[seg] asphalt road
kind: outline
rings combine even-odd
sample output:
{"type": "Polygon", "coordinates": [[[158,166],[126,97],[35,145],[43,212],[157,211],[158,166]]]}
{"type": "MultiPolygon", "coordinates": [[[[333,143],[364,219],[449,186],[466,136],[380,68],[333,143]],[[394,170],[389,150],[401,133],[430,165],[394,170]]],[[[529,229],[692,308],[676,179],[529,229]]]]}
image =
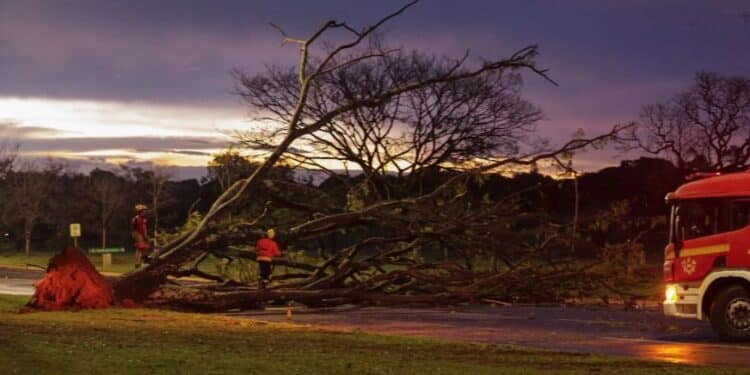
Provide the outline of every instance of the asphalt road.
{"type": "MultiPolygon", "coordinates": [[[[369,332],[486,343],[509,344],[564,351],[630,356],[645,359],[678,363],[750,367],[750,344],[731,344],[718,341],[707,322],[668,318],[659,311],[624,310],[611,308],[592,308],[553,306],[513,306],[509,307],[472,307],[420,309],[410,308],[370,308],[321,311],[293,311],[291,321],[334,329],[351,329],[369,332]]],[[[268,321],[289,321],[285,309],[266,311],[233,314],[268,321]]]]}
{"type": "MultiPolygon", "coordinates": [[[[290,320],[286,309],[272,308],[262,311],[238,312],[229,315],[268,321],[286,321],[337,330],[358,330],[369,332],[486,343],[511,344],[554,350],[628,356],[645,359],[678,363],[701,364],[741,367],[750,367],[750,343],[732,344],[719,342],[706,322],[668,318],[656,310],[624,310],[616,308],[594,308],[551,306],[513,306],[509,307],[468,306],[452,308],[341,308],[323,310],[294,309],[290,320]]],[[[33,282],[42,275],[38,270],[14,270],[0,268],[0,294],[32,295],[33,282]]]]}
{"type": "Polygon", "coordinates": [[[0,294],[21,295],[33,295],[34,291],[34,281],[41,277],[43,271],[30,269],[31,270],[16,269],[0,268],[0,294]]]}

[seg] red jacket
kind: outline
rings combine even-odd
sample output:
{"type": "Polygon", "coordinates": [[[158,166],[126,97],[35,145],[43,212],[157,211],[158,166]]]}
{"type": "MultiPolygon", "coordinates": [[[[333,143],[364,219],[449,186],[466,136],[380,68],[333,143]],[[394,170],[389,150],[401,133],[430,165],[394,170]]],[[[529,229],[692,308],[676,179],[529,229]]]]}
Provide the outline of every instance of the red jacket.
{"type": "Polygon", "coordinates": [[[134,232],[136,232],[145,237],[147,236],[147,221],[146,217],[139,215],[137,215],[131,219],[131,227],[134,232]]]}
{"type": "Polygon", "coordinates": [[[147,251],[151,249],[151,246],[147,240],[147,220],[144,216],[136,215],[131,221],[131,227],[132,231],[131,233],[134,243],[135,249],[143,251],[147,251]]]}
{"type": "Polygon", "coordinates": [[[269,238],[262,238],[257,241],[256,246],[257,260],[262,261],[271,261],[273,257],[281,256],[281,252],[278,247],[277,243],[273,240],[269,238]]]}

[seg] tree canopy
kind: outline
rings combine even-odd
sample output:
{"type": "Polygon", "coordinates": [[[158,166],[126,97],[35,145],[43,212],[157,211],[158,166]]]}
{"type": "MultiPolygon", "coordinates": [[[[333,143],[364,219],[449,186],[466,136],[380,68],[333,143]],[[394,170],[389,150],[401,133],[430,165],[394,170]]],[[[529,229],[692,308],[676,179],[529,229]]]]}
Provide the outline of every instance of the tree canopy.
{"type": "Polygon", "coordinates": [[[685,173],[692,171],[734,171],[746,168],[750,159],[750,80],[737,76],[728,76],[707,72],[699,72],[695,77],[693,85],[687,90],[677,94],[667,102],[647,106],[643,109],[635,141],[637,148],[652,154],[669,158],[685,173]]]}

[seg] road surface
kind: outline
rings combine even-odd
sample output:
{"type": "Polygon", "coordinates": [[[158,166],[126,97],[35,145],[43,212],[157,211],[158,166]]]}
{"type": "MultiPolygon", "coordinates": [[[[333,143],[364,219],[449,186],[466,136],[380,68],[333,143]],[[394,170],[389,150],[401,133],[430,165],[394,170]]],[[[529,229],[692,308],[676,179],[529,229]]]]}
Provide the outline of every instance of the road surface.
{"type": "MultiPolygon", "coordinates": [[[[750,367],[750,344],[731,344],[719,342],[706,322],[668,318],[655,309],[626,311],[616,308],[594,308],[551,306],[513,306],[509,307],[467,306],[451,308],[341,308],[322,310],[293,310],[291,322],[332,329],[357,330],[368,332],[485,343],[508,344],[563,351],[629,356],[638,358],[679,363],[750,367]]],[[[41,276],[41,271],[0,269],[0,294],[32,295],[33,282],[41,276]]],[[[237,312],[229,315],[268,321],[289,321],[285,308],[270,308],[264,311],[237,312]]]]}
{"type": "MultiPolygon", "coordinates": [[[[321,312],[293,311],[291,321],[334,329],[349,329],[370,332],[485,343],[510,344],[554,350],[628,356],[645,359],[678,363],[750,367],[750,344],[732,344],[719,342],[706,322],[667,318],[658,311],[625,311],[621,309],[552,306],[544,307],[537,306],[485,307],[473,307],[417,309],[413,308],[369,308],[332,310],[321,312]]],[[[234,315],[269,321],[289,321],[285,309],[266,311],[238,313],[234,315]]]]}
{"type": "Polygon", "coordinates": [[[0,294],[21,295],[33,295],[34,291],[34,288],[33,284],[36,279],[40,278],[42,274],[42,270],[30,270],[18,269],[0,268],[0,294]]]}

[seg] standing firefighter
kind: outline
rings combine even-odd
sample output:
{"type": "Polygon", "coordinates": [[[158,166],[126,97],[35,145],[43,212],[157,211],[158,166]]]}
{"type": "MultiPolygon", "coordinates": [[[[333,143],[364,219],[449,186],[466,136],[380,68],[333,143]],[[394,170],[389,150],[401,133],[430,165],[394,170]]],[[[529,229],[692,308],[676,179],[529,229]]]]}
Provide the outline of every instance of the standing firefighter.
{"type": "Polygon", "coordinates": [[[138,203],[135,207],[136,214],[131,221],[131,232],[135,250],[136,263],[134,267],[139,268],[144,262],[148,262],[148,255],[152,249],[148,241],[147,220],[146,218],[147,206],[138,203]]]}
{"type": "Polygon", "coordinates": [[[266,237],[258,240],[256,244],[257,261],[259,268],[259,289],[265,289],[266,285],[269,283],[272,271],[272,266],[273,258],[281,255],[281,253],[276,242],[274,241],[275,233],[274,229],[269,229],[266,233],[266,237]]]}

